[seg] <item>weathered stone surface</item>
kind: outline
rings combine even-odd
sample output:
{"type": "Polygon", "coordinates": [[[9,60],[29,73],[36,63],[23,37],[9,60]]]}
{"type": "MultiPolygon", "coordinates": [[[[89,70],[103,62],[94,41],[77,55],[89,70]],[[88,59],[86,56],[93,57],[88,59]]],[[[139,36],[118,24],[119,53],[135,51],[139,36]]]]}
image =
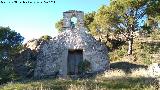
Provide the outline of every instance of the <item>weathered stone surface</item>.
{"type": "Polygon", "coordinates": [[[63,27],[66,31],[66,29],[71,29],[72,27],[71,23],[71,19],[72,17],[76,17],[77,19],[77,26],[75,27],[79,28],[83,28],[84,26],[84,19],[83,21],[84,17],[84,12],[80,11],[72,10],[70,10],[63,13],[63,27]]]}
{"type": "Polygon", "coordinates": [[[32,39],[34,40],[30,40],[25,44],[24,45],[25,48],[28,48],[35,51],[38,51],[41,44],[47,41],[39,39],[32,39]]]}
{"type": "Polygon", "coordinates": [[[96,72],[105,70],[105,69],[109,68],[109,61],[107,55],[108,52],[106,47],[99,42],[98,42],[90,35],[85,32],[87,30],[81,30],[75,29],[73,30],[68,30],[59,34],[59,35],[49,42],[41,46],[39,53],[37,57],[37,64],[35,72],[35,77],[39,77],[47,75],[55,75],[56,72],[58,72],[62,75],[66,75],[67,73],[67,60],[68,50],[83,50],[83,60],[87,60],[91,63],[92,71],[92,72],[96,72]]]}
{"type": "Polygon", "coordinates": [[[109,68],[109,60],[107,55],[108,51],[106,47],[95,39],[92,35],[88,34],[86,29],[84,26],[83,19],[84,13],[81,11],[75,11],[71,10],[71,11],[64,12],[64,24],[64,32],[60,33],[59,35],[48,41],[44,41],[39,39],[31,40],[29,41],[24,45],[26,49],[19,54],[16,58],[14,64],[17,72],[22,76],[26,77],[30,76],[32,77],[34,71],[34,77],[39,78],[39,77],[54,76],[57,74],[64,76],[67,75],[67,67],[68,51],[71,50],[82,50],[83,52],[83,60],[88,60],[91,64],[91,73],[93,73],[103,71],[109,68]],[[77,23],[78,23],[76,28],[69,27],[70,19],[74,16],[78,18],[77,23]]]}
{"type": "Polygon", "coordinates": [[[160,64],[156,63],[151,64],[148,68],[148,75],[152,77],[159,77],[160,75],[160,64]]]}
{"type": "Polygon", "coordinates": [[[23,50],[21,53],[17,54],[14,60],[14,64],[13,62],[14,66],[14,70],[18,73],[17,74],[24,78],[28,78],[33,77],[34,73],[33,74],[34,70],[34,67],[36,59],[36,52],[35,52],[28,48],[28,49],[23,50]]]}
{"type": "Polygon", "coordinates": [[[24,48],[26,49],[24,49],[17,54],[14,59],[14,64],[13,62],[14,66],[14,70],[18,73],[17,74],[24,78],[28,78],[33,77],[34,73],[33,74],[34,70],[37,57],[37,55],[40,45],[45,42],[45,41],[38,39],[34,39],[29,41],[25,44],[24,43],[24,48]]]}
{"type": "Polygon", "coordinates": [[[86,29],[84,26],[83,19],[84,13],[81,11],[70,10],[70,11],[65,12],[63,13],[64,17],[64,31],[47,43],[41,45],[40,48],[37,58],[37,62],[34,74],[35,77],[52,76],[56,75],[58,73],[63,76],[67,75],[67,63],[68,51],[71,50],[83,50],[83,60],[86,60],[90,62],[91,64],[91,71],[92,73],[96,72],[103,71],[109,68],[109,60],[107,55],[108,53],[107,49],[104,45],[97,41],[96,40],[92,35],[88,34],[86,29]],[[76,17],[77,19],[77,25],[79,25],[75,28],[72,28],[70,22],[71,24],[71,19],[72,17],[76,17]]]}

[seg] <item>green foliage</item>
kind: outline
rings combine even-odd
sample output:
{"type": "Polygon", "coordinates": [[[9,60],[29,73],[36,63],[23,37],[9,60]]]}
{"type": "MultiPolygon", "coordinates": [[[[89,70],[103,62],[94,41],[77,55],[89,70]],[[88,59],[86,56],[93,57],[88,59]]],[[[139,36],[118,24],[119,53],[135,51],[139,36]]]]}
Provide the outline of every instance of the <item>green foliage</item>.
{"type": "Polygon", "coordinates": [[[135,49],[134,52],[134,56],[136,60],[137,61],[142,64],[148,65],[152,63],[153,63],[153,59],[155,59],[150,55],[155,54],[159,53],[159,48],[160,50],[159,43],[153,43],[155,42],[151,43],[143,42],[144,43],[141,42],[139,43],[134,44],[135,49]]]}
{"type": "Polygon", "coordinates": [[[151,64],[153,62],[151,61],[152,59],[149,53],[145,52],[139,52],[141,53],[137,53],[136,56],[137,58],[135,59],[138,59],[142,64],[147,65],[151,64]]]}
{"type": "Polygon", "coordinates": [[[160,30],[157,30],[153,31],[150,35],[150,37],[154,40],[160,40],[160,30]]]}
{"type": "Polygon", "coordinates": [[[52,37],[48,35],[44,35],[40,37],[41,40],[50,41],[48,40],[52,39],[52,37]]]}
{"type": "Polygon", "coordinates": [[[118,56],[122,57],[123,56],[126,54],[126,50],[117,50],[117,52],[118,56]]]}
{"type": "Polygon", "coordinates": [[[0,51],[1,55],[0,59],[3,59],[4,56],[8,58],[9,59],[11,59],[13,55],[19,51],[22,47],[22,43],[24,39],[25,38],[21,36],[20,33],[18,33],[12,30],[8,27],[0,27],[0,51]]]}
{"type": "Polygon", "coordinates": [[[63,30],[63,19],[59,19],[61,20],[57,21],[56,25],[55,23],[55,28],[60,32],[64,31],[63,30]]]}
{"type": "Polygon", "coordinates": [[[25,38],[21,36],[20,33],[18,33],[12,30],[8,27],[0,27],[0,47],[10,48],[18,46],[21,44],[22,44],[22,42],[24,39],[25,38]]]}
{"type": "Polygon", "coordinates": [[[84,73],[88,72],[91,68],[91,65],[89,61],[85,60],[83,61],[81,61],[78,65],[78,69],[80,73],[84,73]]]}
{"type": "Polygon", "coordinates": [[[25,38],[21,36],[20,33],[18,33],[12,30],[8,27],[0,27],[0,83],[6,83],[8,81],[14,80],[16,79],[16,75],[13,69],[13,63],[12,63],[14,55],[17,53],[18,53],[18,51],[22,49],[22,42],[24,39],[25,38]]]}
{"type": "Polygon", "coordinates": [[[93,79],[81,80],[68,80],[54,79],[44,80],[34,81],[30,81],[22,83],[10,83],[0,87],[1,90],[15,90],[13,89],[20,90],[27,89],[32,90],[36,89],[41,90],[45,89],[58,90],[91,90],[124,90],[155,90],[156,86],[155,79],[151,78],[147,78],[139,77],[138,78],[128,77],[116,78],[118,77],[110,79],[105,78],[101,78],[97,80],[93,79]]]}
{"type": "Polygon", "coordinates": [[[122,58],[126,55],[127,51],[127,48],[126,50],[125,46],[126,45],[122,46],[118,49],[116,49],[111,52],[109,52],[109,56],[111,61],[118,61],[122,59],[120,58],[122,58]]]}
{"type": "Polygon", "coordinates": [[[146,6],[146,10],[147,20],[144,22],[148,25],[146,26],[150,28],[150,30],[154,29],[152,30],[159,28],[158,25],[158,24],[160,20],[160,12],[159,14],[160,6],[160,1],[158,0],[146,0],[147,2],[146,6]]]}
{"type": "Polygon", "coordinates": [[[144,51],[145,52],[151,54],[159,53],[160,47],[160,43],[142,43],[141,47],[144,51]]]}
{"type": "Polygon", "coordinates": [[[122,46],[126,44],[125,41],[118,40],[114,39],[110,40],[110,38],[107,42],[107,44],[106,44],[110,52],[111,51],[112,53],[113,50],[122,48],[122,46]]]}
{"type": "Polygon", "coordinates": [[[94,20],[94,17],[96,13],[94,10],[94,12],[88,13],[86,13],[84,19],[85,19],[84,22],[86,23],[84,23],[86,27],[91,24],[94,20]]]}
{"type": "MultiPolygon", "coordinates": [[[[160,42],[140,42],[136,40],[135,41],[134,45],[133,43],[134,51],[133,49],[133,54],[129,56],[126,54],[127,50],[127,46],[128,45],[124,44],[117,49],[111,50],[109,53],[109,55],[111,62],[114,61],[112,62],[117,61],[121,61],[128,60],[128,62],[132,62],[141,64],[148,65],[154,62],[158,62],[158,61],[157,57],[155,57],[153,56],[158,54],[159,56],[160,50],[160,42]]],[[[142,41],[144,41],[143,39],[142,41]]]]}
{"type": "Polygon", "coordinates": [[[149,43],[145,42],[143,43],[138,43],[140,44],[136,46],[138,47],[135,48],[137,48],[136,53],[135,53],[138,60],[144,62],[142,63],[148,65],[152,63],[154,62],[152,61],[158,61],[153,59],[155,58],[152,57],[152,54],[158,54],[160,49],[160,43],[158,42],[151,42],[149,43]]]}
{"type": "Polygon", "coordinates": [[[151,30],[151,26],[149,26],[146,24],[141,27],[143,29],[139,32],[142,33],[150,34],[152,31],[151,30]]]}
{"type": "Polygon", "coordinates": [[[145,0],[138,0],[140,1],[134,0],[113,0],[113,1],[111,0],[111,2],[109,6],[104,6],[106,5],[101,6],[96,15],[95,16],[95,21],[100,29],[105,32],[108,33],[112,31],[113,32],[115,32],[115,34],[120,34],[124,35],[127,39],[125,39],[132,42],[130,44],[129,42],[128,54],[132,54],[132,49],[133,35],[132,35],[137,29],[138,31],[139,25],[137,25],[141,22],[139,22],[144,16],[145,18],[145,12],[146,6],[145,8],[146,2],[145,0]]]}
{"type": "MultiPolygon", "coordinates": [[[[57,22],[55,25],[55,26],[58,31],[58,32],[62,32],[63,30],[63,19],[61,19],[58,21],[57,22]]],[[[71,23],[71,28],[75,28],[76,26],[76,22],[75,24],[72,20],[70,23],[71,23]]]]}
{"type": "Polygon", "coordinates": [[[160,1],[158,0],[148,0],[147,13],[149,16],[154,18],[160,20],[159,16],[160,17],[159,9],[160,11],[160,1]]]}
{"type": "Polygon", "coordinates": [[[16,80],[18,78],[16,74],[13,69],[13,65],[9,62],[3,61],[1,59],[0,64],[0,84],[5,83],[6,83],[12,80],[16,80]]]}
{"type": "Polygon", "coordinates": [[[84,22],[85,28],[86,26],[89,31],[90,33],[91,31],[91,34],[95,35],[96,34],[95,30],[96,32],[96,22],[95,24],[94,19],[96,12],[94,11],[95,12],[87,13],[85,14],[84,18],[84,22]]]}
{"type": "MultiPolygon", "coordinates": [[[[108,7],[107,5],[103,5],[95,12],[86,13],[84,19],[84,23],[85,25],[88,29],[90,33],[94,36],[101,37],[104,35],[106,35],[106,41],[108,41],[108,38],[111,32],[115,34],[123,34],[126,39],[132,42],[133,42],[133,33],[141,28],[143,33],[147,33],[148,34],[152,32],[152,29],[156,29],[154,27],[158,28],[159,19],[160,15],[159,11],[160,1],[158,0],[117,0],[110,0],[110,4],[108,7]],[[143,25],[142,21],[145,17],[146,18],[144,25],[143,25]]],[[[63,21],[63,19],[62,19],[56,23],[56,28],[60,31],[62,31],[63,21]]],[[[127,54],[132,54],[132,44],[130,44],[128,50],[129,53],[127,54]]],[[[157,38],[153,33],[153,38],[158,40],[160,38],[157,38]]],[[[109,45],[111,45],[110,43],[109,45]]]]}

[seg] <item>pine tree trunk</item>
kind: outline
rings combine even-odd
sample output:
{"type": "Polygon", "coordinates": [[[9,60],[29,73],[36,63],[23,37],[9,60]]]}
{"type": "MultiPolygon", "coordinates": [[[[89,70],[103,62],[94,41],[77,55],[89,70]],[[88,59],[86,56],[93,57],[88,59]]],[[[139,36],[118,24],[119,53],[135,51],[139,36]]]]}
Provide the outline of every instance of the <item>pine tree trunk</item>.
{"type": "Polygon", "coordinates": [[[133,38],[130,38],[128,41],[128,55],[131,55],[132,53],[132,48],[133,42],[133,38]]]}

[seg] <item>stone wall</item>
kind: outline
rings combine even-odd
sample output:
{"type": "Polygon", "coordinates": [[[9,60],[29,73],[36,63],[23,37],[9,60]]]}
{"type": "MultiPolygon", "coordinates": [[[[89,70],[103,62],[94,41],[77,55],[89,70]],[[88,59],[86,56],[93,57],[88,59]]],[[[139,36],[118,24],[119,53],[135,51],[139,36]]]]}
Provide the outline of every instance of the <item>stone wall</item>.
{"type": "Polygon", "coordinates": [[[63,13],[63,20],[64,18],[63,23],[63,28],[66,29],[71,29],[71,19],[72,17],[76,17],[77,19],[77,27],[79,28],[83,28],[84,26],[84,19],[83,21],[84,17],[84,13],[82,11],[70,10],[71,11],[67,11],[63,13]]]}
{"type": "Polygon", "coordinates": [[[83,22],[84,14],[82,11],[70,10],[63,13],[63,24],[64,32],[62,32],[56,37],[55,37],[50,41],[41,45],[39,50],[37,58],[37,62],[36,67],[34,72],[34,76],[38,78],[41,77],[50,76],[54,76],[57,74],[64,76],[68,75],[67,74],[67,65],[68,51],[71,50],[83,50],[83,60],[88,60],[91,64],[91,72],[96,72],[103,71],[109,68],[109,62],[107,54],[108,54],[107,48],[99,42],[91,35],[86,32],[87,30],[84,26],[84,20],[83,22]],[[77,24],[76,28],[72,28],[71,25],[71,19],[72,17],[76,17],[77,19],[77,24]]]}
{"type": "Polygon", "coordinates": [[[49,42],[45,44],[41,45],[39,53],[37,57],[37,65],[34,74],[35,77],[50,76],[55,75],[58,71],[59,73],[59,74],[63,76],[67,75],[67,62],[68,50],[76,50],[78,49],[83,50],[83,60],[88,60],[91,64],[91,66],[92,72],[96,72],[106,70],[108,67],[109,69],[109,61],[107,55],[108,52],[106,47],[99,42],[98,42],[89,34],[87,34],[85,29],[82,30],[76,29],[72,30],[68,30],[59,34],[57,37],[55,37],[49,42]]]}
{"type": "Polygon", "coordinates": [[[45,43],[48,41],[37,39],[32,39],[34,40],[29,40],[28,42],[24,44],[24,48],[18,53],[16,54],[13,61],[14,69],[18,75],[24,78],[32,78],[34,75],[35,64],[37,59],[37,54],[39,51],[41,44],[45,43]]]}

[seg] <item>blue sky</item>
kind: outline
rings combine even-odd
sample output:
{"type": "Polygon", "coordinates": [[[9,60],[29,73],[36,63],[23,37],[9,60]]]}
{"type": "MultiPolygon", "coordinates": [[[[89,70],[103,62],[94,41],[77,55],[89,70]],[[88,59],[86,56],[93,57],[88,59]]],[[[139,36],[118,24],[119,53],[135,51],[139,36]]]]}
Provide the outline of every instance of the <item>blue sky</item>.
{"type": "MultiPolygon", "coordinates": [[[[60,19],[63,17],[63,12],[69,10],[80,10],[86,12],[84,13],[95,11],[102,5],[107,5],[109,4],[109,0],[51,0],[56,2],[55,3],[51,3],[45,4],[47,3],[37,4],[39,3],[34,4],[14,3],[8,3],[16,0],[0,0],[0,1],[4,1],[7,3],[0,3],[0,26],[5,26],[5,27],[9,26],[9,27],[17,32],[21,33],[21,35],[25,37],[25,42],[28,40],[35,38],[38,38],[43,35],[49,35],[53,37],[54,36],[58,34],[57,30],[55,28],[55,23],[60,19]]],[[[17,0],[18,2],[23,1],[32,1],[30,2],[44,1],[44,0],[17,0]]],[[[50,0],[45,0],[47,1],[52,1],[50,0]]]]}

